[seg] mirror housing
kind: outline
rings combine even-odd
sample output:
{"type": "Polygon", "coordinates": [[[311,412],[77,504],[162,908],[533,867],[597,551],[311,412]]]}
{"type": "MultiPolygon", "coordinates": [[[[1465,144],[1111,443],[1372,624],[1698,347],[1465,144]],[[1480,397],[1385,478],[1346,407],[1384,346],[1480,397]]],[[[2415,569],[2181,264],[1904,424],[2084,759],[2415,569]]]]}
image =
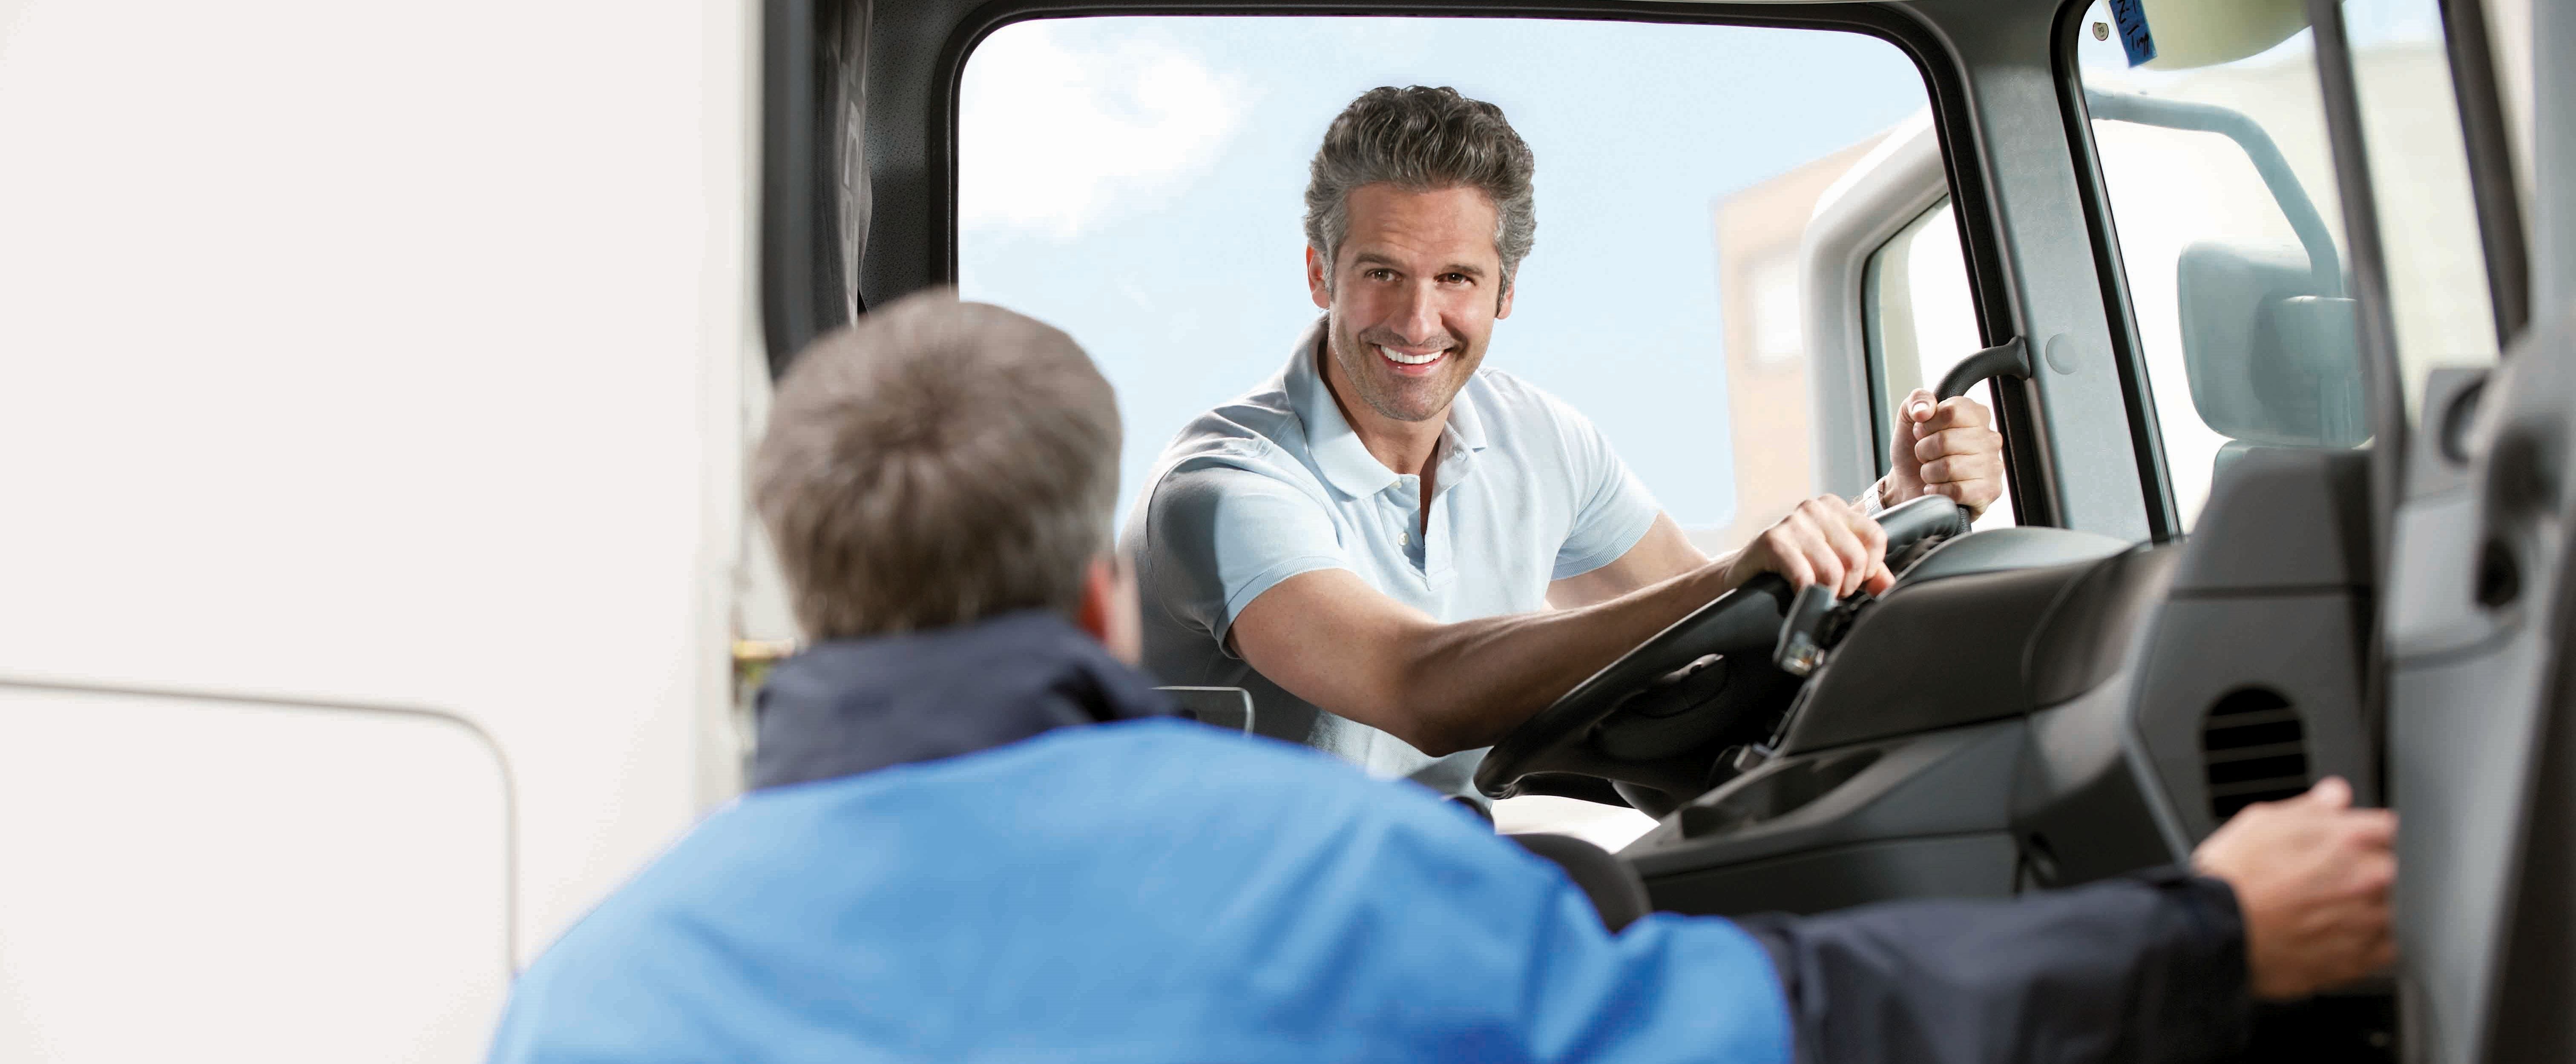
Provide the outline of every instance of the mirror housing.
{"type": "Polygon", "coordinates": [[[2253,446],[2356,447],[2369,436],[2352,299],[2318,292],[2308,256],[2297,247],[2262,247],[2200,241],[2187,247],[2178,260],[2178,303],[2185,367],[2196,412],[2212,430],[2253,446]]]}

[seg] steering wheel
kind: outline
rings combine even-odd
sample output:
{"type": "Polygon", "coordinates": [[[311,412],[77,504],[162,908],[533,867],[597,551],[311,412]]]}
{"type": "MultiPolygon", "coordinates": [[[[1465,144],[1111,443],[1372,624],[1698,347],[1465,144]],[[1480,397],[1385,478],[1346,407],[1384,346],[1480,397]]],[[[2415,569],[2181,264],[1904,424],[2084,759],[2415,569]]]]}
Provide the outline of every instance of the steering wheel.
{"type": "MultiPolygon", "coordinates": [[[[1635,647],[1533,716],[1490,749],[1473,777],[1480,792],[1497,799],[1521,794],[1534,775],[1568,773],[1611,779],[1630,803],[1659,816],[1649,805],[1677,804],[1732,776],[1734,769],[1717,751],[1762,740],[1776,725],[1804,680],[1774,664],[1773,655],[1796,596],[1784,578],[1765,572],[1706,604],[1635,647]]],[[[1887,536],[1887,556],[1966,532],[1969,520],[1951,499],[1931,494],[1888,509],[1877,518],[1887,536]]],[[[1861,594],[1843,601],[1855,607],[1861,594]]]]}

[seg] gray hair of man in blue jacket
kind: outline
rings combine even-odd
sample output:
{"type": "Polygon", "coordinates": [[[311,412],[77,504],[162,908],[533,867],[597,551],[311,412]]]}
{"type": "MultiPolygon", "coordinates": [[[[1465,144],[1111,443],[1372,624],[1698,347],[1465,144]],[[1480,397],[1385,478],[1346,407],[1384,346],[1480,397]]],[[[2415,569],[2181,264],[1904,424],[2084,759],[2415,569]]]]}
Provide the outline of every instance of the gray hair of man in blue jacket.
{"type": "Polygon", "coordinates": [[[1121,429],[1113,390],[1086,353],[1063,331],[997,306],[960,301],[953,290],[935,288],[893,302],[806,347],[781,381],[753,467],[752,496],[790,586],[795,615],[810,640],[849,639],[954,626],[1029,608],[1057,610],[1100,637],[1125,659],[1135,658],[1133,582],[1109,547],[1121,429]]]}

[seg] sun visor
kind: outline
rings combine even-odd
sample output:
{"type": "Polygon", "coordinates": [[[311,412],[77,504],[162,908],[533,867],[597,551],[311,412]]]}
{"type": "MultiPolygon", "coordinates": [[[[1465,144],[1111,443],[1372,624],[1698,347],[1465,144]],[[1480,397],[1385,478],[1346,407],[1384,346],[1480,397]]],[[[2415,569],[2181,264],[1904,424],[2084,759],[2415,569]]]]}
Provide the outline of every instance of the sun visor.
{"type": "Polygon", "coordinates": [[[2141,5],[2154,42],[2155,58],[2145,64],[2154,70],[2177,70],[2230,62],[2267,51],[2308,25],[2303,0],[2134,0],[2141,5]]]}

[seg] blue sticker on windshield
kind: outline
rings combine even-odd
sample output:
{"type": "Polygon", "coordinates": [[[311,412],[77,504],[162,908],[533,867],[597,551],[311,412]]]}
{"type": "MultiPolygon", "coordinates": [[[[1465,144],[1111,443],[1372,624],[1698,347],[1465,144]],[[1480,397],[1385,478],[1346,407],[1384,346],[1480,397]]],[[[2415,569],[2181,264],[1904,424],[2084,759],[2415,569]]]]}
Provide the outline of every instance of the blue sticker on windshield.
{"type": "Polygon", "coordinates": [[[2157,52],[2143,9],[2143,0],[2108,0],[2130,66],[2135,67],[2155,59],[2157,52]]]}

